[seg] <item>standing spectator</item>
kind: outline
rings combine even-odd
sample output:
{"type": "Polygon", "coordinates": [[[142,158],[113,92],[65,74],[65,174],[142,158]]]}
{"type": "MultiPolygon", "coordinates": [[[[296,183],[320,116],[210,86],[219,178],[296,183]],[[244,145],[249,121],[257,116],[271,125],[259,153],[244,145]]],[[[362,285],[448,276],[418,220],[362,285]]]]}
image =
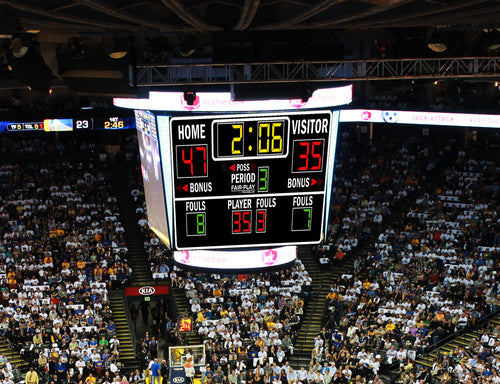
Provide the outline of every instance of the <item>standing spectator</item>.
{"type": "Polygon", "coordinates": [[[39,383],[39,379],[38,375],[36,371],[34,371],[33,367],[30,367],[29,371],[26,374],[25,379],[25,383],[28,384],[37,384],[39,383]]]}
{"type": "Polygon", "coordinates": [[[168,382],[169,374],[169,368],[166,360],[162,360],[161,367],[161,375],[163,379],[163,383],[167,383],[168,382]]]}
{"type": "Polygon", "coordinates": [[[159,344],[155,337],[153,336],[149,344],[148,349],[150,355],[152,359],[156,359],[158,355],[159,344]]]}
{"type": "Polygon", "coordinates": [[[150,369],[151,369],[152,383],[153,384],[160,384],[161,367],[160,366],[158,363],[157,359],[154,359],[154,361],[150,369]]]}
{"type": "Polygon", "coordinates": [[[195,369],[192,363],[187,362],[184,367],[186,377],[187,381],[188,384],[193,384],[193,378],[195,374],[195,369]]]}

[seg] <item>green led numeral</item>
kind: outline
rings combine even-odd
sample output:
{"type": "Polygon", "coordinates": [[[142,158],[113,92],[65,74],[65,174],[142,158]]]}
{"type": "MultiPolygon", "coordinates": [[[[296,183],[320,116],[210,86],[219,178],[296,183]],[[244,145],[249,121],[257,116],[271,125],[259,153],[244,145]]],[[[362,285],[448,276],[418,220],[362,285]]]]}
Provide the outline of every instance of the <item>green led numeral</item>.
{"type": "Polygon", "coordinates": [[[291,231],[310,231],[312,224],[312,207],[293,207],[292,210],[292,216],[291,231]]]}
{"type": "Polygon", "coordinates": [[[305,214],[306,212],[307,217],[308,221],[307,219],[307,229],[311,229],[311,208],[306,208],[302,211],[304,211],[305,214]]]}
{"type": "Polygon", "coordinates": [[[259,179],[258,186],[258,191],[261,192],[267,192],[268,190],[268,185],[269,177],[268,179],[269,173],[269,168],[267,167],[259,167],[258,170],[258,175],[259,179]]]}
{"type": "Polygon", "coordinates": [[[196,216],[196,230],[198,235],[202,235],[206,234],[205,219],[205,213],[198,213],[196,216]]]}

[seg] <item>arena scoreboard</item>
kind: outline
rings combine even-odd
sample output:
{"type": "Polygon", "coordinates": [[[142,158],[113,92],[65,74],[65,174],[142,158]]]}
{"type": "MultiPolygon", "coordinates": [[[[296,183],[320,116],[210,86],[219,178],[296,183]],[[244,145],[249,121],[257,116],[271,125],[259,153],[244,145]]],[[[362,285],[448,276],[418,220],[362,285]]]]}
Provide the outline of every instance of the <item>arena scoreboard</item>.
{"type": "Polygon", "coordinates": [[[162,162],[169,164],[164,168],[164,176],[167,183],[170,175],[171,185],[164,188],[173,194],[171,201],[174,247],[178,250],[224,248],[259,247],[292,244],[311,244],[321,242],[327,227],[327,215],[332,182],[338,120],[338,112],[321,110],[300,112],[178,117],[169,118],[168,138],[161,139],[167,134],[159,123],[160,143],[169,143],[168,151],[162,151],[162,162]],[[165,159],[166,152],[170,158],[165,159]]]}

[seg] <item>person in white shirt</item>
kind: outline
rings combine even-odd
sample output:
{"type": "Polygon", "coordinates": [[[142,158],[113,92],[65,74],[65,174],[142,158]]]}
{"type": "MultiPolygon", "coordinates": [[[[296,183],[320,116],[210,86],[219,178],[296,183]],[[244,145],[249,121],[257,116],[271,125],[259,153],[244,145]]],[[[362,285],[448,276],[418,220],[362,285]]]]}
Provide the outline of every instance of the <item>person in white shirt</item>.
{"type": "Polygon", "coordinates": [[[287,379],[289,383],[296,381],[298,378],[297,372],[290,367],[289,368],[289,372],[287,374],[287,379]]]}
{"type": "Polygon", "coordinates": [[[192,384],[193,382],[193,378],[195,375],[195,370],[194,366],[190,363],[186,363],[184,367],[186,379],[187,383],[192,384]]]}
{"type": "Polygon", "coordinates": [[[262,347],[258,353],[258,360],[260,365],[264,365],[265,361],[267,358],[267,353],[263,347],[262,347]]]}
{"type": "Polygon", "coordinates": [[[276,352],[276,357],[279,363],[280,363],[284,360],[285,356],[285,353],[281,347],[278,347],[278,350],[276,352]]]}
{"type": "Polygon", "coordinates": [[[388,364],[392,364],[394,359],[396,359],[398,351],[396,351],[395,347],[393,344],[387,352],[386,351],[387,360],[388,364]]]}
{"type": "Polygon", "coordinates": [[[84,369],[86,365],[81,356],[75,363],[75,367],[79,372],[79,373],[83,375],[83,369],[84,369]]]}
{"type": "Polygon", "coordinates": [[[302,368],[298,371],[297,376],[298,380],[303,384],[306,383],[307,379],[308,372],[306,371],[304,367],[300,367],[302,368]]]}
{"type": "Polygon", "coordinates": [[[487,332],[488,331],[483,331],[483,333],[480,339],[480,343],[484,345],[487,345],[489,341],[489,336],[487,332]]]}
{"type": "Polygon", "coordinates": [[[315,382],[317,378],[317,374],[312,367],[307,373],[307,383],[309,383],[310,384],[315,382]]]}
{"type": "Polygon", "coordinates": [[[315,341],[314,345],[316,349],[317,348],[323,347],[324,343],[324,340],[320,337],[322,336],[318,335],[315,340],[315,341]]]}
{"type": "Polygon", "coordinates": [[[342,372],[344,376],[347,380],[347,382],[351,382],[350,381],[352,377],[352,372],[348,366],[345,366],[342,372]]]}
{"type": "Polygon", "coordinates": [[[402,348],[400,348],[398,352],[396,354],[396,358],[399,362],[401,366],[403,365],[406,360],[407,356],[407,351],[402,348]]]}

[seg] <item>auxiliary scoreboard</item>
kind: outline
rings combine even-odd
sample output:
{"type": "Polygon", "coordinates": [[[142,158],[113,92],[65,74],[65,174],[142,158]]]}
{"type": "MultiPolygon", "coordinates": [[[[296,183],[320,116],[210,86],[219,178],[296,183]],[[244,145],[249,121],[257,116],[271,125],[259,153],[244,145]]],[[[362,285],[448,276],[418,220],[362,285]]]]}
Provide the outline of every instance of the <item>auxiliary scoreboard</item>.
{"type": "Polygon", "coordinates": [[[171,117],[166,128],[158,115],[158,130],[160,141],[167,204],[170,208],[169,218],[173,226],[173,245],[176,250],[254,247],[319,243],[323,238],[327,225],[327,216],[332,183],[338,120],[338,112],[321,110],[302,112],[176,117],[171,117]]]}

